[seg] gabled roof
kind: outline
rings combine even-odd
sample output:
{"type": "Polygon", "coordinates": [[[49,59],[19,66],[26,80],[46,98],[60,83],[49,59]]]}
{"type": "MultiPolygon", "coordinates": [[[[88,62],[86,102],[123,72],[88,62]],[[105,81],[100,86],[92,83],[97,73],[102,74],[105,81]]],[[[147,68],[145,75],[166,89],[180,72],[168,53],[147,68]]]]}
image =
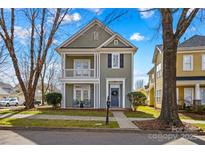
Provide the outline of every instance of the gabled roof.
{"type": "Polygon", "coordinates": [[[153,57],[152,62],[153,64],[156,60],[158,52],[161,53],[163,52],[163,45],[159,44],[160,45],[156,45],[155,48],[153,57]]]}
{"type": "Polygon", "coordinates": [[[195,35],[190,38],[186,40],[180,44],[179,45],[180,49],[182,47],[196,47],[205,46],[205,36],[199,35],[195,35]]]}
{"type": "Polygon", "coordinates": [[[147,75],[154,73],[154,67],[155,69],[154,65],[148,72],[147,75]]]}
{"type": "Polygon", "coordinates": [[[121,41],[127,46],[134,49],[135,50],[137,49],[134,45],[120,35],[114,32],[107,27],[107,26],[97,19],[92,20],[90,23],[89,23],[76,33],[61,44],[55,49],[57,50],[63,47],[67,46],[73,42],[75,40],[81,36],[82,36],[82,34],[89,30],[91,27],[97,24],[98,25],[101,27],[104,27],[102,28],[112,36],[104,42],[99,46],[96,48],[98,48],[102,47],[106,45],[116,38],[117,37],[121,41]]]}
{"type": "MultiPolygon", "coordinates": [[[[192,50],[192,48],[201,47],[205,47],[205,36],[199,35],[195,35],[185,41],[179,44],[178,47],[178,52],[179,50],[183,50],[183,49],[187,51],[188,52],[192,50]],[[190,49],[188,50],[185,49],[190,49]]],[[[161,44],[158,45],[156,45],[155,48],[154,54],[152,62],[154,63],[155,59],[156,61],[156,57],[159,51],[161,54],[163,51],[163,45],[161,44]]]]}

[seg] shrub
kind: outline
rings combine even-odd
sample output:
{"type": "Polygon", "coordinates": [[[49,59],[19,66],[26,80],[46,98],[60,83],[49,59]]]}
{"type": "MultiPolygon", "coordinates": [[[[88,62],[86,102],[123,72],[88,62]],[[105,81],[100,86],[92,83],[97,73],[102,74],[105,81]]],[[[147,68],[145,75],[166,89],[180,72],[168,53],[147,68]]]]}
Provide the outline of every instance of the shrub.
{"type": "Polygon", "coordinates": [[[54,92],[50,92],[52,93],[47,93],[45,96],[46,102],[54,107],[57,107],[61,102],[62,98],[62,94],[60,93],[54,92]]]}
{"type": "Polygon", "coordinates": [[[144,94],[141,92],[129,92],[131,93],[127,93],[129,94],[127,95],[129,100],[132,104],[134,106],[141,105],[145,105],[145,102],[147,98],[146,98],[145,94],[144,94]]]}

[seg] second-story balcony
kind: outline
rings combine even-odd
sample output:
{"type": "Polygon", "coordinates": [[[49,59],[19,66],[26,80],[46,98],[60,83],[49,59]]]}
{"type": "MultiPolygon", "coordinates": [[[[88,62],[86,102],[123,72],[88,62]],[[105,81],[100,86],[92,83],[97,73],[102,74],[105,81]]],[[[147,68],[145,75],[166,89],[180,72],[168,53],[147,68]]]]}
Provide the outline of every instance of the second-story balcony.
{"type": "Polygon", "coordinates": [[[65,54],[65,57],[63,58],[62,65],[62,78],[67,79],[90,79],[97,78],[99,75],[99,71],[98,59],[99,59],[96,54],[92,53],[94,54],[65,54]]]}
{"type": "Polygon", "coordinates": [[[95,77],[95,69],[65,69],[65,77],[70,78],[74,78],[72,77],[79,78],[91,78],[95,77]]]}

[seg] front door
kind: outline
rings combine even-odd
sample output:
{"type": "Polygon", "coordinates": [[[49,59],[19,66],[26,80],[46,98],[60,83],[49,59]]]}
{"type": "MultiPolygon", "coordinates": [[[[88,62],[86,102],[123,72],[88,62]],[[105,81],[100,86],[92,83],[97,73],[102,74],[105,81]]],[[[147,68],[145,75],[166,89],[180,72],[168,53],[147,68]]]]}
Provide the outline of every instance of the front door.
{"type": "Polygon", "coordinates": [[[111,107],[119,107],[119,88],[110,88],[111,92],[111,107]]]}

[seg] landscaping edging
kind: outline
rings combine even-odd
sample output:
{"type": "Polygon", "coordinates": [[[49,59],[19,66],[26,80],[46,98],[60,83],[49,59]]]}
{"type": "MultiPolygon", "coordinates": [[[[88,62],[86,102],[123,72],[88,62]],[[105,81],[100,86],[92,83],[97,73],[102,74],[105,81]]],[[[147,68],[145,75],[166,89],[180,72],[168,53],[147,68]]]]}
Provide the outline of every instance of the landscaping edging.
{"type": "Polygon", "coordinates": [[[104,132],[113,133],[135,133],[152,134],[185,134],[201,135],[205,135],[205,132],[179,132],[164,131],[154,130],[143,130],[131,129],[113,128],[73,128],[63,128],[45,127],[16,127],[10,126],[0,126],[0,130],[22,130],[39,131],[58,131],[81,132],[81,131],[88,132],[99,132],[106,133],[104,132]]]}

